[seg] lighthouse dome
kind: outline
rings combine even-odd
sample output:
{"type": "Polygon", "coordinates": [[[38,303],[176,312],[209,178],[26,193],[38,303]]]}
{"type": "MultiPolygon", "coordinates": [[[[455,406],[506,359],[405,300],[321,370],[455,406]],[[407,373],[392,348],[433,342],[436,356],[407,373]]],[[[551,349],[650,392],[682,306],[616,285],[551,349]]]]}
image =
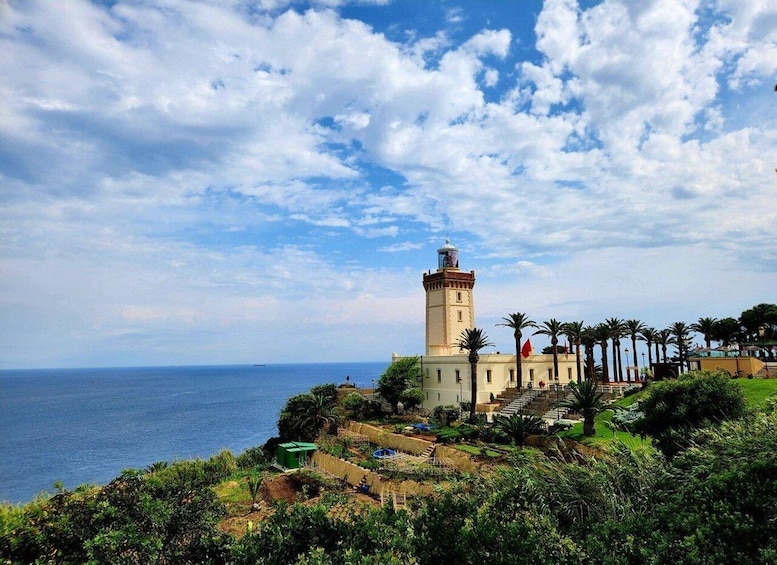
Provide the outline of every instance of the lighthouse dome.
{"type": "Polygon", "coordinates": [[[459,269],[459,262],[458,251],[456,247],[450,244],[450,242],[447,238],[445,244],[438,251],[438,269],[459,269]]]}

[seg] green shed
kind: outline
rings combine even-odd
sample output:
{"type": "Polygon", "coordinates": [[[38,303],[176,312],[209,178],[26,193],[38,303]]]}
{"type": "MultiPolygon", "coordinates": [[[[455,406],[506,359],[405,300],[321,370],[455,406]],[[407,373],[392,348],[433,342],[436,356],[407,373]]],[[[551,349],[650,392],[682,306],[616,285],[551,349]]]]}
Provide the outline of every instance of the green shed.
{"type": "Polygon", "coordinates": [[[315,443],[299,442],[290,442],[277,445],[276,453],[276,460],[279,465],[285,468],[290,469],[300,468],[306,464],[309,457],[316,449],[315,443]]]}

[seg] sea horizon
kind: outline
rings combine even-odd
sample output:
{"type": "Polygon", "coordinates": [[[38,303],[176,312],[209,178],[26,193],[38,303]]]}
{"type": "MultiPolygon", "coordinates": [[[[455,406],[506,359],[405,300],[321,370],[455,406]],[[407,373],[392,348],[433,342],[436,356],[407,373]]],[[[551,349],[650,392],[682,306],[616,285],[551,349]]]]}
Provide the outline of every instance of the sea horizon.
{"type": "Polygon", "coordinates": [[[60,481],[69,491],[83,484],[106,484],[127,468],[142,469],[155,462],[209,457],[226,448],[237,455],[249,448],[260,446],[277,434],[277,418],[284,403],[289,397],[306,391],[318,384],[347,382],[368,389],[391,362],[374,362],[288,363],[127,367],[98,367],[0,370],[0,501],[25,504],[60,481]]]}

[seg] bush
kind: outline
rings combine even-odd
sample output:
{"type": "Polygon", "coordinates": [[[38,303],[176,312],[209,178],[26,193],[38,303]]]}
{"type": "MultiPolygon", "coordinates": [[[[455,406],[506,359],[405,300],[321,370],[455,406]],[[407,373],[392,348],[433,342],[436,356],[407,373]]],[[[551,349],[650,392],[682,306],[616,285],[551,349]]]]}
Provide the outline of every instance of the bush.
{"type": "Polygon", "coordinates": [[[257,467],[265,467],[268,463],[268,459],[264,449],[261,445],[260,447],[253,447],[247,449],[236,458],[236,464],[239,469],[253,469],[257,467]]]}
{"type": "Polygon", "coordinates": [[[654,438],[656,446],[666,455],[673,456],[689,444],[689,437],[694,429],[719,423],[723,421],[743,417],[746,412],[746,401],[741,388],[724,373],[699,371],[687,373],[676,380],[664,381],[651,385],[648,396],[639,404],[645,416],[634,423],[634,428],[637,433],[644,433],[654,438]]]}
{"type": "Polygon", "coordinates": [[[360,413],[365,406],[366,400],[360,393],[356,392],[352,392],[347,395],[343,401],[343,405],[345,409],[353,413],[360,413]]]}
{"type": "Polygon", "coordinates": [[[461,434],[457,428],[445,427],[438,430],[436,434],[436,441],[439,443],[455,443],[460,442],[462,438],[461,434]]]}
{"type": "Polygon", "coordinates": [[[431,419],[433,422],[437,423],[441,426],[448,426],[459,418],[460,413],[458,408],[452,405],[445,406],[439,405],[433,409],[431,419]]]}

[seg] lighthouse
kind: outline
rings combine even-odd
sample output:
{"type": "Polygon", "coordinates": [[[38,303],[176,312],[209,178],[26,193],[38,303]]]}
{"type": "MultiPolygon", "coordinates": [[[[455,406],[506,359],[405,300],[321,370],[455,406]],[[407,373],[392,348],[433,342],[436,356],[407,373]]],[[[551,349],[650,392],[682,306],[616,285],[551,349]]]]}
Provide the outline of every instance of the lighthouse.
{"type": "Polygon", "coordinates": [[[456,344],[463,330],[474,328],[475,322],[473,291],[475,280],[475,271],[462,272],[459,267],[459,251],[446,239],[445,245],[438,249],[438,267],[436,272],[429,271],[423,275],[423,284],[426,294],[426,356],[444,356],[461,354],[456,344]]]}

